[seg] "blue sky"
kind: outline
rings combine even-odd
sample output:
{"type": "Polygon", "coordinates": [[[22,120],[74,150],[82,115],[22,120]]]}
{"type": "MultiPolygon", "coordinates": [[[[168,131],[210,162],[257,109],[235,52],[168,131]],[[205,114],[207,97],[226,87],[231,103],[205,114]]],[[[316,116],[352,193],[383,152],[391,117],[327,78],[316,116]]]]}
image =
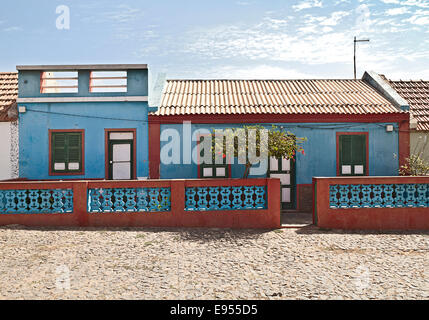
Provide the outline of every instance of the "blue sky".
{"type": "Polygon", "coordinates": [[[25,64],[137,63],[149,63],[153,80],[160,73],[166,73],[168,78],[267,78],[271,79],[318,78],[351,78],[353,74],[353,36],[372,39],[369,44],[360,44],[358,50],[358,77],[365,70],[373,70],[395,79],[429,79],[429,0],[297,0],[291,1],[269,0],[221,0],[141,1],[46,0],[40,1],[17,0],[13,1],[2,1],[0,13],[0,71],[14,71],[16,65],[25,64]],[[57,30],[56,25],[56,8],[59,4],[70,7],[71,22],[69,30],[57,30]]]}

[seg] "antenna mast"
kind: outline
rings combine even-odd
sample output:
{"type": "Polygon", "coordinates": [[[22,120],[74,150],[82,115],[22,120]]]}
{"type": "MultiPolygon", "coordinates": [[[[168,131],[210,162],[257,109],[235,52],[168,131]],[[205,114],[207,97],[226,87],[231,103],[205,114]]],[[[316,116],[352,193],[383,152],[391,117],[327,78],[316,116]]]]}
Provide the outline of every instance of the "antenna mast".
{"type": "Polygon", "coordinates": [[[354,40],[354,78],[356,81],[356,43],[361,42],[367,42],[371,41],[369,39],[365,39],[357,40],[355,35],[354,40]]]}

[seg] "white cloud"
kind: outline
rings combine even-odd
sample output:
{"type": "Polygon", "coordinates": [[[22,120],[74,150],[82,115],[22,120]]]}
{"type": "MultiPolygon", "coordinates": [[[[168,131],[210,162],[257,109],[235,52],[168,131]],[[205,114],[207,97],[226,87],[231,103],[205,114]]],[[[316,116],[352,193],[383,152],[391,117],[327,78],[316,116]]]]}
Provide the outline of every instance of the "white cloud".
{"type": "Polygon", "coordinates": [[[404,21],[406,21],[412,23],[410,24],[419,25],[429,25],[429,10],[423,11],[425,10],[417,10],[414,15],[413,15],[408,19],[404,21]]]}
{"type": "Polygon", "coordinates": [[[356,12],[357,16],[356,23],[357,29],[359,30],[359,34],[369,32],[371,29],[371,24],[372,26],[373,22],[371,19],[371,12],[368,5],[366,4],[361,4],[356,8],[356,12]]]}
{"type": "Polygon", "coordinates": [[[240,6],[247,6],[251,4],[251,2],[247,1],[237,1],[236,4],[240,6]]]}
{"type": "Polygon", "coordinates": [[[415,6],[423,8],[429,8],[429,1],[425,0],[407,0],[405,1],[401,1],[400,4],[403,5],[411,6],[415,6]]]}
{"type": "Polygon", "coordinates": [[[341,11],[336,11],[338,12],[333,12],[330,17],[326,19],[320,23],[321,25],[330,26],[335,26],[345,17],[351,14],[349,13],[351,12],[341,11]]]}
{"type": "Polygon", "coordinates": [[[303,33],[319,32],[318,36],[314,38],[280,32],[270,31],[260,25],[254,28],[250,28],[235,26],[222,26],[211,29],[205,29],[189,34],[186,38],[191,39],[191,43],[186,43],[184,50],[189,53],[201,56],[205,56],[211,59],[225,59],[242,58],[254,60],[262,59],[273,61],[293,61],[310,64],[319,64],[341,62],[345,62],[350,60],[350,37],[346,34],[337,32],[323,33],[332,31],[332,29],[327,30],[323,30],[317,26],[310,26],[304,27],[299,31],[303,33]]]}
{"type": "Polygon", "coordinates": [[[313,8],[318,7],[323,7],[323,4],[321,0],[304,0],[306,1],[302,1],[298,4],[291,7],[296,11],[301,11],[301,10],[313,8]]]}
{"type": "Polygon", "coordinates": [[[389,79],[394,80],[405,80],[403,81],[410,80],[428,80],[429,78],[429,69],[417,70],[409,70],[405,69],[400,71],[394,70],[388,73],[385,74],[387,75],[389,79]]]}
{"type": "Polygon", "coordinates": [[[400,1],[398,0],[381,0],[383,3],[388,4],[399,4],[400,1]]]}
{"type": "Polygon", "coordinates": [[[12,27],[8,27],[2,30],[2,31],[7,32],[19,31],[23,30],[22,27],[16,26],[10,26],[12,27]]]}
{"type": "Polygon", "coordinates": [[[108,19],[118,23],[128,23],[137,19],[143,17],[144,13],[141,9],[132,8],[126,5],[121,4],[123,5],[118,5],[114,10],[106,12],[103,13],[103,16],[108,19]]]}
{"type": "Polygon", "coordinates": [[[391,16],[400,15],[405,14],[410,12],[408,8],[404,7],[400,7],[398,8],[388,9],[385,13],[386,15],[391,16]]]}
{"type": "Polygon", "coordinates": [[[429,2],[426,0],[381,0],[383,3],[388,4],[395,4],[405,6],[415,6],[423,8],[429,8],[429,2]]]}
{"type": "Polygon", "coordinates": [[[292,69],[283,67],[273,66],[265,64],[259,64],[261,65],[243,66],[228,66],[214,67],[204,71],[204,75],[208,78],[227,79],[296,79],[314,78],[318,77],[314,74],[305,73],[292,69]]]}

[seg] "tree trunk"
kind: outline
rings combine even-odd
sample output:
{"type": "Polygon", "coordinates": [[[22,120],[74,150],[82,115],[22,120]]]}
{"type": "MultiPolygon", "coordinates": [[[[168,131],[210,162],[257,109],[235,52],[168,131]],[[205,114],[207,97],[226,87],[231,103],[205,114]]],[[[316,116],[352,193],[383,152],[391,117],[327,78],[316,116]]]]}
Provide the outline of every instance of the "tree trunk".
{"type": "Polygon", "coordinates": [[[246,163],[245,171],[243,177],[243,179],[247,179],[249,175],[250,171],[251,164],[250,163],[246,163]]]}

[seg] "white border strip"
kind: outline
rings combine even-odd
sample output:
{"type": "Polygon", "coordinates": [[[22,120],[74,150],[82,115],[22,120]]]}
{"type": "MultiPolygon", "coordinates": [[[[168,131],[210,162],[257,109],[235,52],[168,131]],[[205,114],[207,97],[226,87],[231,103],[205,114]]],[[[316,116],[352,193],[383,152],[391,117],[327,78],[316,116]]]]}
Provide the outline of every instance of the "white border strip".
{"type": "Polygon", "coordinates": [[[117,97],[57,97],[27,98],[18,98],[16,103],[58,103],[81,102],[148,102],[148,96],[119,96],[117,97]]]}

